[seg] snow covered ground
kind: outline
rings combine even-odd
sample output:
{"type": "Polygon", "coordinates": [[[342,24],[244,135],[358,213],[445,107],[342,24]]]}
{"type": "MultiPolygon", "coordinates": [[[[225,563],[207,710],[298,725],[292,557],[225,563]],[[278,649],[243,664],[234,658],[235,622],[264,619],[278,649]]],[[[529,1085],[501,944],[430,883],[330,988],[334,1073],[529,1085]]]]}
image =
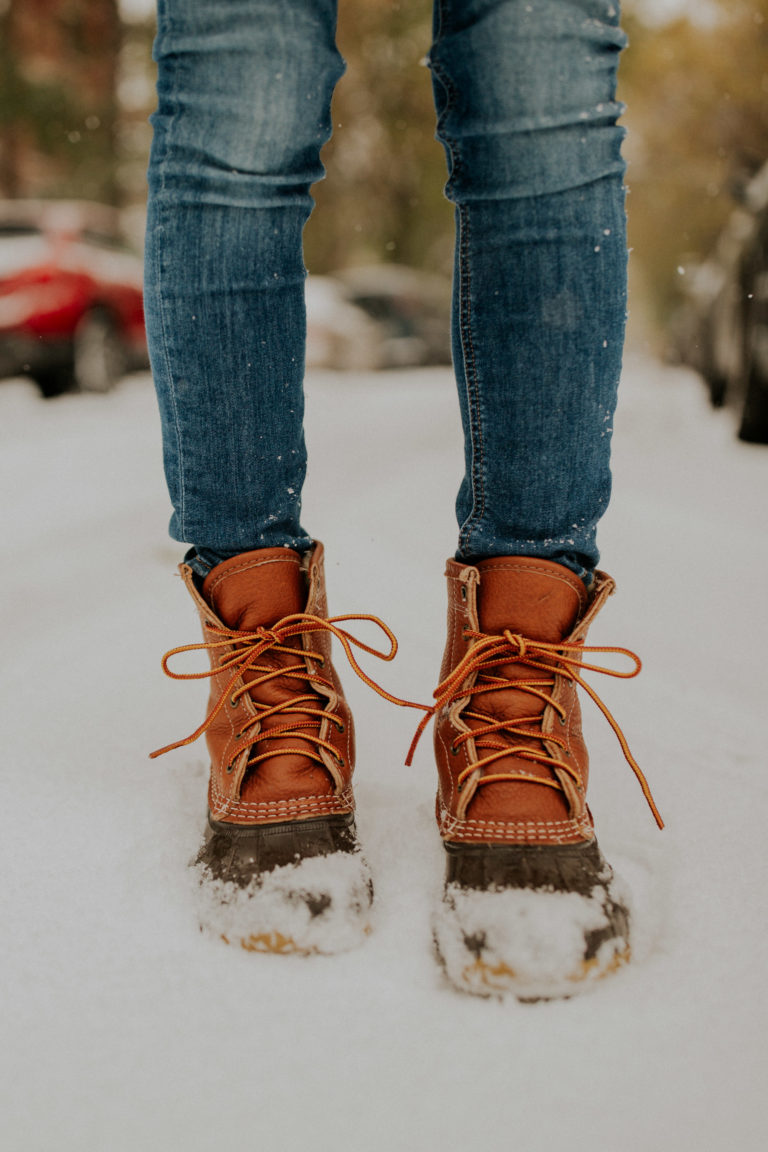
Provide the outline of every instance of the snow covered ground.
{"type": "MultiPolygon", "coordinates": [[[[192,730],[206,690],[165,680],[158,663],[166,648],[197,639],[197,621],[174,570],[181,549],[169,541],[154,400],[148,377],[130,378],[110,397],[71,396],[44,404],[24,381],[0,383],[0,467],[3,494],[2,722],[4,827],[1,839],[0,1146],[9,1152],[252,1149],[437,1152],[445,1148],[590,1152],[746,1151],[766,1148],[766,789],[765,739],[768,450],[737,443],[729,414],[710,412],[695,377],[640,357],[629,359],[615,441],[615,499],[602,531],[603,563],[620,585],[591,639],[638,649],[646,666],[638,681],[592,680],[616,715],[648,777],[669,827],[658,832],[609,729],[587,701],[587,722],[594,766],[591,796],[603,847],[635,892],[636,961],[581,999],[526,1005],[462,997],[446,988],[432,958],[428,920],[441,883],[441,850],[433,824],[433,776],[426,738],[410,771],[402,763],[418,716],[389,706],[346,675],[359,730],[359,824],[377,887],[375,931],[361,949],[333,959],[247,955],[199,935],[186,864],[196,847],[204,811],[205,749],[195,746],[150,763],[147,752],[192,730]]],[[[312,376],[307,389],[311,464],[304,523],[326,543],[332,611],[377,611],[395,628],[402,646],[394,667],[365,662],[371,673],[399,694],[428,699],[439,663],[444,625],[443,561],[453,548],[452,503],[461,468],[456,401],[448,372],[423,371],[360,377],[312,376]]]]}

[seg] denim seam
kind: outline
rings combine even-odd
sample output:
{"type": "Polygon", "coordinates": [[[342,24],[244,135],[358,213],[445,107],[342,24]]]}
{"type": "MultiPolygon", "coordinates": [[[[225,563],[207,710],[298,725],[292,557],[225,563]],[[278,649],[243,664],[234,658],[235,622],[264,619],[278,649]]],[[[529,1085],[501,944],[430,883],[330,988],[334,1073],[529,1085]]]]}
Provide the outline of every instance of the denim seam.
{"type": "MultiPolygon", "coordinates": [[[[176,386],[169,349],[165,294],[161,286],[158,292],[163,354],[169,387],[169,394],[176,436],[177,458],[177,476],[179,500],[178,520],[181,539],[186,539],[185,518],[185,480],[181,425],[178,408],[176,386]]],[[[179,78],[178,68],[174,68],[172,85],[168,100],[175,114],[170,117],[168,127],[163,137],[163,155],[156,167],[163,175],[156,195],[158,210],[164,214],[167,210],[165,199],[167,167],[166,161],[170,150],[170,136],[177,122],[175,111],[178,105],[179,78]]],[[[164,285],[164,278],[161,263],[161,245],[155,242],[155,281],[158,286],[164,285]]],[[[159,225],[159,231],[165,232],[164,225],[159,225]]]]}
{"type": "Polygon", "coordinates": [[[484,446],[480,408],[480,391],[476,352],[472,333],[471,274],[471,262],[467,255],[471,228],[468,205],[458,205],[459,229],[459,281],[460,303],[459,314],[461,343],[464,366],[464,378],[467,396],[471,453],[472,510],[460,529],[459,540],[459,550],[467,550],[474,527],[483,520],[485,508],[484,459],[484,446]]]}
{"type": "Polygon", "coordinates": [[[444,9],[445,0],[434,0],[433,11],[433,38],[435,43],[442,37],[444,9]]]}
{"type": "MultiPolygon", "coordinates": [[[[466,551],[474,527],[482,520],[485,512],[484,449],[480,411],[480,393],[476,353],[472,333],[471,280],[471,263],[468,257],[470,222],[468,206],[457,203],[457,238],[459,281],[457,288],[459,295],[458,321],[462,356],[463,377],[467,403],[471,462],[469,470],[472,492],[472,510],[459,529],[459,551],[466,551]]],[[[446,97],[445,105],[438,117],[437,131],[439,136],[442,125],[455,104],[455,87],[436,61],[430,60],[433,74],[443,87],[446,97]]],[[[462,159],[456,142],[443,128],[441,137],[450,155],[450,171],[446,189],[446,195],[462,171],[462,159]]],[[[435,0],[435,45],[442,35],[445,0],[435,0]]]]}

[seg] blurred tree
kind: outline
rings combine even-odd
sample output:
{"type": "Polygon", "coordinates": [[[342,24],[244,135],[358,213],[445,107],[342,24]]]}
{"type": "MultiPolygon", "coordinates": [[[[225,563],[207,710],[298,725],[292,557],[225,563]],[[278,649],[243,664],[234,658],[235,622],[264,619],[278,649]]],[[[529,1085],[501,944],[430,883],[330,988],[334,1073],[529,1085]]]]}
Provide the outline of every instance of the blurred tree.
{"type": "Polygon", "coordinates": [[[115,128],[117,120],[116,74],[121,32],[117,0],[5,0],[0,13],[0,193],[7,196],[74,196],[118,203],[119,189],[115,176],[115,128]]]}
{"type": "MultiPolygon", "coordinates": [[[[684,19],[654,28],[640,21],[640,0],[624,0],[631,43],[620,72],[621,93],[627,102],[630,237],[661,315],[675,302],[679,265],[706,255],[745,183],[768,155],[768,0],[713,0],[722,14],[716,26],[699,26],[684,19]]],[[[349,65],[333,100],[334,137],[324,152],[329,177],[313,189],[319,206],[306,232],[307,261],[314,272],[380,259],[446,270],[450,268],[453,229],[452,210],[441,192],[446,178],[443,150],[435,141],[430,73],[421,64],[430,44],[432,0],[340,0],[339,45],[349,65]]],[[[150,22],[121,26],[117,0],[0,0],[0,195],[76,196],[137,205],[143,202],[148,131],[146,121],[154,103],[150,22]]]]}
{"type": "Polygon", "coordinates": [[[124,208],[122,223],[139,248],[143,237],[146,191],[146,169],[152,134],[148,116],[154,109],[156,98],[155,86],[156,68],[151,53],[155,30],[155,20],[140,11],[130,19],[124,18],[117,75],[117,96],[119,112],[115,133],[116,161],[116,175],[124,208]]]}
{"type": "Polygon", "coordinates": [[[620,73],[621,94],[630,107],[625,121],[631,131],[627,142],[630,238],[657,313],[662,322],[674,307],[681,286],[679,268],[705,258],[748,181],[768,157],[768,0],[718,0],[720,16],[716,23],[701,25],[681,19],[660,27],[644,26],[629,3],[625,20],[631,43],[620,73]]]}
{"type": "Polygon", "coordinates": [[[453,226],[452,209],[441,193],[447,176],[443,151],[434,139],[434,117],[430,74],[423,64],[431,39],[432,0],[412,0],[383,4],[379,0],[340,0],[338,43],[349,68],[337,87],[333,105],[334,136],[324,152],[329,177],[313,189],[319,207],[306,230],[307,261],[312,271],[324,271],[354,263],[392,261],[446,271],[450,269],[453,226]]]}

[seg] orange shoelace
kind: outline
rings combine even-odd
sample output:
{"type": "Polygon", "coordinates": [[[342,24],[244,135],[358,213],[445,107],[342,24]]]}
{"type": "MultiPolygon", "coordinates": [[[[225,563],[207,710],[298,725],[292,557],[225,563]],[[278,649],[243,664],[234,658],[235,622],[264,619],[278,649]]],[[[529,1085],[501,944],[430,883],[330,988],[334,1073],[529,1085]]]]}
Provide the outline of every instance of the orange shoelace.
{"type": "MultiPolygon", "coordinates": [[[[401,706],[423,708],[427,706],[400,699],[379,686],[358,664],[352,646],[388,662],[394,659],[398,646],[394,633],[376,615],[350,614],[325,619],[308,613],[298,613],[282,618],[270,629],[260,627],[253,631],[242,631],[216,626],[208,628],[218,639],[174,648],[163,656],[162,665],[164,673],[174,680],[207,679],[229,669],[232,673],[217,702],[202,724],[189,736],[150,753],[151,758],[190,744],[204,734],[224,707],[272,680],[289,678],[334,689],[332,682],[318,673],[308,671],[305,657],[322,668],[325,662],[322,654],[288,645],[287,641],[293,637],[320,632],[329,632],[338,639],[352,668],[359,678],[386,700],[401,706]],[[372,622],[383,631],[389,642],[389,651],[379,651],[337,625],[351,620],[372,622]],[[179,673],[169,667],[169,660],[184,653],[199,651],[211,654],[212,667],[201,672],[179,673]],[[259,665],[260,658],[277,653],[295,657],[295,664],[259,665]],[[261,673],[236,688],[237,682],[246,672],[261,673]]],[[[318,735],[322,720],[329,720],[343,731],[343,722],[333,714],[317,707],[318,695],[312,692],[290,696],[274,705],[264,705],[251,697],[257,713],[245,722],[233,751],[233,763],[247,747],[278,737],[298,739],[325,750],[339,760],[338,750],[318,735]],[[289,716],[296,713],[311,718],[300,721],[287,720],[262,732],[258,730],[265,719],[272,716],[289,716]]],[[[310,751],[306,746],[269,748],[248,759],[249,766],[271,757],[295,753],[323,763],[318,751],[310,751]]]]}
{"type": "MultiPolygon", "coordinates": [[[[462,711],[462,716],[478,722],[480,726],[458,735],[451,749],[455,754],[461,745],[472,739],[477,750],[487,753],[467,766],[457,777],[458,790],[470,776],[509,756],[564,771],[580,786],[579,775],[566,760],[548,754],[544,741],[566,750],[566,741],[556,734],[542,731],[544,707],[529,716],[498,720],[473,707],[475,697],[501,689],[521,691],[554,708],[564,724],[566,712],[552,697],[556,674],[577,683],[596,704],[614,731],[626,760],[636,777],[659,828],[664,826],[643,773],[632,755],[623,733],[609,710],[594,690],[582,678],[578,670],[596,672],[623,679],[634,678],[641,670],[640,658],[628,649],[533,641],[508,630],[501,634],[491,635],[467,629],[463,636],[476,642],[434,692],[435,702],[427,711],[415,734],[406,762],[410,766],[418,742],[429,722],[438,711],[467,696],[471,697],[470,706],[462,711]],[[629,672],[584,662],[579,658],[585,653],[609,653],[623,655],[633,662],[629,672]],[[514,679],[493,675],[493,669],[512,663],[545,673],[531,678],[514,679]],[[501,740],[502,732],[508,737],[540,742],[541,747],[501,740]],[[478,675],[470,691],[465,687],[466,679],[474,674],[478,675]]],[[[518,771],[485,773],[477,778],[478,786],[503,780],[520,781],[563,790],[555,775],[545,777],[518,771]]]]}
{"type": "MultiPolygon", "coordinates": [[[[564,709],[552,698],[556,674],[575,682],[590,696],[610,724],[660,829],[665,827],[643,773],[631,753],[625,736],[604,702],[576,670],[591,671],[629,680],[641,671],[640,657],[626,648],[532,641],[509,631],[494,636],[466,629],[464,637],[476,642],[434,692],[435,703],[430,706],[396,697],[378,684],[358,665],[352,646],[389,663],[399,650],[395,635],[379,617],[366,614],[349,614],[326,619],[302,612],[282,618],[273,628],[242,631],[216,626],[208,629],[220,639],[173,648],[162,657],[163,672],[174,680],[207,679],[228,668],[233,672],[213,709],[193,734],[150,753],[151,759],[190,744],[203,735],[228,702],[234,705],[239,697],[276,678],[287,678],[334,687],[329,679],[307,670],[305,657],[323,667],[323,655],[285,644],[294,636],[326,631],[337,637],[355,674],[381,697],[398,706],[420,709],[425,712],[411,743],[405,765],[410,766],[421,735],[439,710],[470,694],[471,698],[501,689],[523,691],[555,709],[564,722],[564,709]],[[184,653],[201,651],[212,654],[226,648],[212,667],[201,672],[177,673],[168,666],[171,659],[184,653]],[[389,642],[389,651],[379,651],[337,625],[351,620],[371,622],[383,631],[389,642]],[[634,665],[628,672],[582,662],[583,653],[610,653],[626,656],[634,665]],[[522,664],[546,675],[517,680],[493,675],[493,669],[512,663],[522,664]],[[270,652],[294,656],[296,664],[263,667],[256,662],[270,652]],[[248,671],[262,674],[235,688],[237,681],[248,671]],[[472,673],[478,674],[470,693],[463,685],[472,673]]],[[[476,749],[489,753],[466,767],[457,778],[459,790],[469,776],[503,758],[511,756],[565,771],[579,784],[578,773],[562,758],[550,756],[545,749],[493,739],[499,733],[567,748],[564,740],[555,733],[542,733],[543,707],[530,716],[501,721],[479,711],[465,709],[462,714],[482,725],[456,737],[452,749],[473,738],[476,749]]],[[[337,750],[319,736],[319,726],[326,718],[338,726],[342,722],[330,712],[316,708],[318,696],[307,692],[270,706],[252,699],[258,712],[244,723],[232,755],[235,759],[248,747],[276,737],[293,737],[321,748],[338,758],[337,750]],[[269,716],[299,713],[310,720],[289,721],[260,733],[255,731],[269,716]]],[[[479,776],[478,786],[500,780],[522,781],[563,790],[558,780],[525,773],[496,772],[479,776]]],[[[321,756],[305,748],[271,748],[249,758],[249,766],[273,756],[295,753],[322,763],[321,756]]]]}

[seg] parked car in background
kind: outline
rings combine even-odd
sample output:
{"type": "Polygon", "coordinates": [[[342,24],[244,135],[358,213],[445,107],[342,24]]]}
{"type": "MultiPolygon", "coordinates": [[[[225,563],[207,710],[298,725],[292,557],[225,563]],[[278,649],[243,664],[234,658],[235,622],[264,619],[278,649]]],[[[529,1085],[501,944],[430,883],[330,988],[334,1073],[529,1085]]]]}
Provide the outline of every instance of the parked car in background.
{"type": "Polygon", "coordinates": [[[306,279],[305,292],[307,315],[306,363],[308,368],[325,368],[340,371],[352,370],[363,371],[379,368],[380,333],[376,324],[360,309],[349,300],[342,284],[331,276],[311,275],[306,279]]]}
{"type": "Polygon", "coordinates": [[[442,277],[398,264],[386,264],[351,268],[335,273],[346,290],[348,300],[360,308],[378,324],[381,334],[380,358],[382,367],[405,367],[421,365],[447,365],[451,363],[450,313],[451,307],[451,283],[442,277]]]}
{"type": "Polygon", "coordinates": [[[79,201],[0,201],[0,376],[27,375],[36,381],[44,396],[53,396],[74,388],[91,392],[107,392],[125,372],[148,366],[142,302],[142,261],[122,240],[117,212],[101,205],[79,201]]]}
{"type": "Polygon", "coordinates": [[[309,276],[306,287],[307,313],[307,363],[309,367],[367,370],[400,368],[450,363],[450,284],[441,278],[410,268],[388,264],[346,269],[327,276],[309,276]]]}
{"type": "Polygon", "coordinates": [[[674,356],[697,370],[706,382],[713,405],[729,404],[740,411],[739,438],[749,442],[768,443],[768,166],[767,162],[746,188],[743,205],[735,209],[719,237],[711,257],[699,266],[687,270],[685,298],[671,325],[674,356]]]}

